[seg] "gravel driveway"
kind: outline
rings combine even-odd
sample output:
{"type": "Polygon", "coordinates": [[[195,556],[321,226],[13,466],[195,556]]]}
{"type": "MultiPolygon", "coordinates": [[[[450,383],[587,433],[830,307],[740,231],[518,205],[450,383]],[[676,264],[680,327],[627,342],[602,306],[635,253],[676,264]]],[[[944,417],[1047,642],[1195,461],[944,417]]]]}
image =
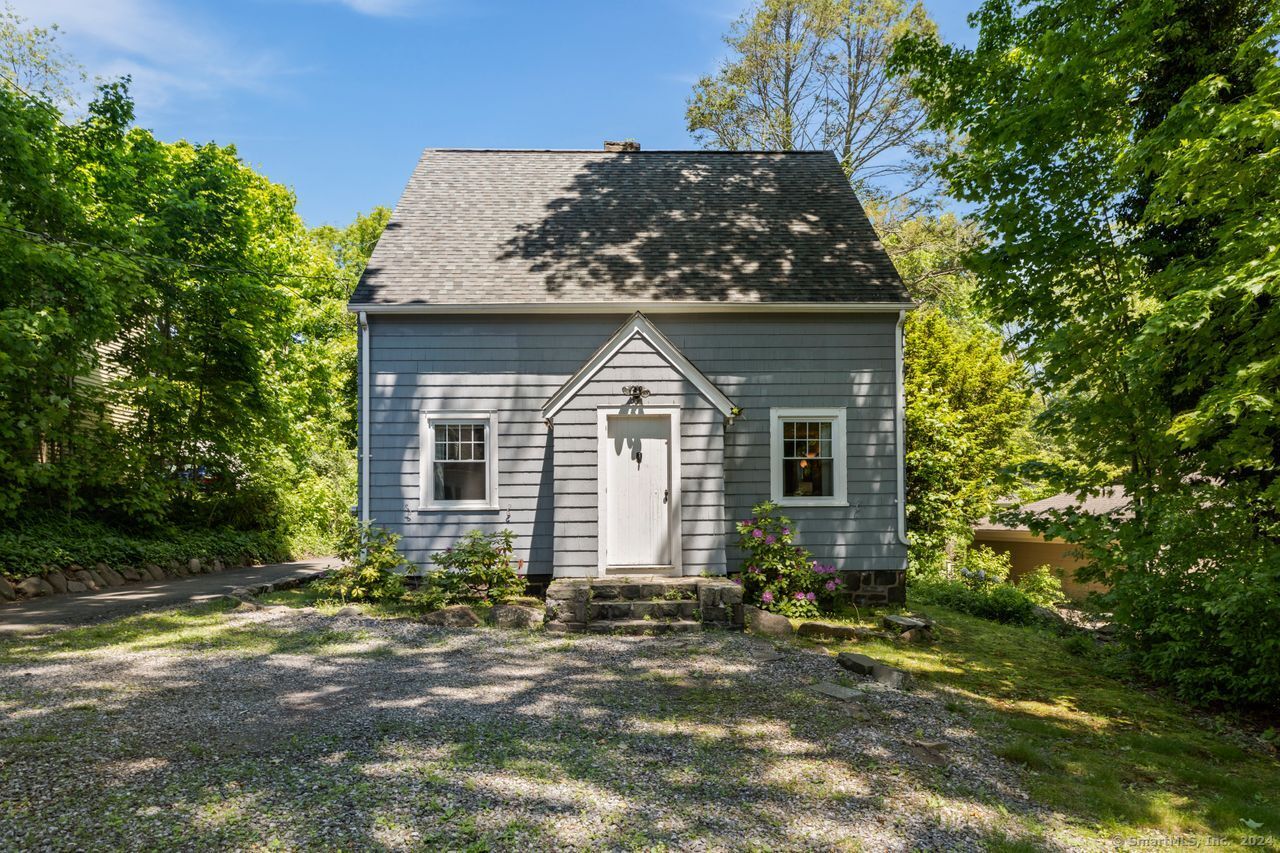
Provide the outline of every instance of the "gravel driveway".
{"type": "Polygon", "coordinates": [[[253,611],[205,612],[198,626],[165,626],[163,613],[151,628],[73,650],[0,647],[0,849],[308,848],[589,849],[979,849],[1019,833],[1025,818],[1047,819],[1025,799],[1015,773],[967,725],[968,710],[927,689],[902,693],[859,682],[826,656],[737,634],[714,633],[678,638],[561,637],[486,629],[450,631],[408,622],[279,606],[253,611]],[[825,679],[863,688],[852,702],[818,696],[808,686],[825,679]]]}

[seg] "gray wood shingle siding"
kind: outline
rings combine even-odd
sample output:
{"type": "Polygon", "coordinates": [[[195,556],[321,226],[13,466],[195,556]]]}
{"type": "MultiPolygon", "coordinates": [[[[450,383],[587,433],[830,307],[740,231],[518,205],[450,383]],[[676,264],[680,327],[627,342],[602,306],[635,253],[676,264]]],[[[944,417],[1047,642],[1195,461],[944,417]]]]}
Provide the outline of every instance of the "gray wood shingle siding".
{"type": "Polygon", "coordinates": [[[819,558],[847,569],[901,569],[906,550],[896,539],[896,463],[894,424],[895,314],[655,314],[648,317],[709,378],[745,411],[731,424],[641,339],[630,342],[556,417],[553,431],[542,422],[541,406],[628,317],[620,314],[544,316],[369,316],[370,519],[402,535],[401,549],[420,566],[471,529],[513,529],[530,574],[594,575],[597,563],[597,405],[622,405],[621,386],[640,382],[650,388],[649,406],[680,405],[683,560],[685,574],[738,568],[733,522],[749,516],[752,505],[770,497],[769,408],[779,406],[847,406],[848,507],[796,507],[785,510],[796,522],[798,540],[819,558]],[[499,511],[421,511],[417,502],[420,479],[420,414],[424,411],[498,412],[499,511]]]}

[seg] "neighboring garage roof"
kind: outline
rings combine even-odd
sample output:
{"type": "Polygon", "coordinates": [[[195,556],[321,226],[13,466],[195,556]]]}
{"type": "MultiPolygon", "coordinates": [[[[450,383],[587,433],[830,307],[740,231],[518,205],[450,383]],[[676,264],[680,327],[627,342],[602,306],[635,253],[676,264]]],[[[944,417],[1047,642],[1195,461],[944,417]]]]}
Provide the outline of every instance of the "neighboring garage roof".
{"type": "Polygon", "coordinates": [[[622,303],[635,306],[658,303],[857,304],[909,307],[910,298],[833,154],[829,152],[563,151],[428,149],[420,160],[351,300],[351,308],[484,305],[559,306],[622,303]]]}
{"type": "MultiPolygon", "coordinates": [[[[1063,493],[1018,507],[1019,512],[1040,514],[1058,510],[1074,509],[1079,512],[1091,515],[1110,515],[1114,513],[1128,511],[1129,501],[1127,494],[1122,487],[1116,486],[1102,490],[1100,494],[1088,497],[1082,501],[1072,493],[1063,493]]],[[[997,531],[1029,531],[1026,525],[1010,526],[987,518],[979,521],[974,528],[974,533],[997,531]]]]}

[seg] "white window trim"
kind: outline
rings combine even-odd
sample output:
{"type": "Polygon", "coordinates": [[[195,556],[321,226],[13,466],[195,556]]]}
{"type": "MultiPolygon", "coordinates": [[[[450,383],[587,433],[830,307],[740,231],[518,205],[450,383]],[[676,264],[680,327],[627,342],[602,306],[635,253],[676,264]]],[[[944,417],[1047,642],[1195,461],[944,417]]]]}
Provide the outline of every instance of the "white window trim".
{"type": "Polygon", "coordinates": [[[847,432],[847,413],[845,407],[824,407],[810,408],[770,407],[770,485],[771,501],[781,506],[792,507],[848,507],[847,475],[848,463],[846,446],[847,432]],[[782,424],[783,420],[801,420],[832,422],[833,492],[832,496],[812,497],[783,497],[783,435],[782,424]]]}
{"type": "Polygon", "coordinates": [[[438,411],[434,412],[423,410],[420,415],[420,466],[419,511],[481,510],[494,511],[499,509],[498,444],[499,421],[495,411],[468,412],[438,411]],[[461,424],[466,423],[482,423],[486,424],[485,457],[487,480],[487,499],[482,501],[453,501],[437,500],[434,495],[433,465],[434,461],[434,426],[444,424],[461,424]]]}

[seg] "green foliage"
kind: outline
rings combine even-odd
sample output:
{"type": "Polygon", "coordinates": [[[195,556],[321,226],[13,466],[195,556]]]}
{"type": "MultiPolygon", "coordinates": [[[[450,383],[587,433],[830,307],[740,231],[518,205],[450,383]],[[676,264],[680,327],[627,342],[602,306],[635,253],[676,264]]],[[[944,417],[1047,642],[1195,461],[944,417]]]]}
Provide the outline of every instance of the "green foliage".
{"type": "Polygon", "coordinates": [[[972,524],[992,511],[995,500],[1012,486],[1007,469],[1034,454],[1026,430],[1032,403],[1022,365],[1001,355],[1001,337],[980,324],[963,324],[949,319],[939,310],[923,307],[907,320],[905,352],[907,516],[913,574],[940,572],[951,543],[967,540],[972,524]]]}
{"type": "Polygon", "coordinates": [[[1020,590],[1037,605],[1045,607],[1053,607],[1062,603],[1066,600],[1061,581],[1053,572],[1052,568],[1047,565],[1042,565],[1018,578],[1016,586],[1020,590]]]}
{"type": "Polygon", "coordinates": [[[343,564],[311,584],[319,594],[344,602],[382,602],[400,600],[405,594],[404,575],[414,567],[397,550],[398,536],[378,526],[352,523],[344,530],[339,546],[339,554],[343,559],[343,564]]]}
{"type": "Polygon", "coordinates": [[[919,603],[939,605],[983,618],[1003,623],[1020,624],[1029,624],[1034,621],[1037,602],[1019,588],[1006,583],[971,583],[939,577],[927,577],[916,580],[911,587],[911,598],[919,603]]]}
{"type": "Polygon", "coordinates": [[[195,556],[203,560],[219,559],[229,564],[237,564],[246,559],[258,562],[274,562],[288,556],[287,544],[270,531],[242,531],[226,528],[197,527],[188,529],[175,526],[129,531],[85,519],[46,519],[0,530],[0,574],[16,579],[74,566],[91,567],[100,561],[116,569],[153,564],[163,566],[174,560],[183,563],[195,556]]]}
{"type": "Polygon", "coordinates": [[[821,611],[831,611],[844,584],[834,567],[818,564],[809,552],[793,543],[794,530],[790,519],[778,513],[776,503],[764,502],[753,507],[753,517],[736,524],[739,537],[738,546],[745,555],[741,577],[746,601],[793,618],[817,616],[821,611]]]}
{"type": "Polygon", "coordinates": [[[960,141],[941,166],[954,196],[973,205],[992,243],[971,256],[985,302],[1034,373],[1046,405],[1039,427],[1076,449],[1085,465],[1047,469],[1057,488],[1087,495],[1118,483],[1131,500],[1124,511],[1104,518],[1067,510],[1033,522],[1039,531],[1073,542],[1093,563],[1078,576],[1107,583],[1123,638],[1147,675],[1172,684],[1188,699],[1270,703],[1280,700],[1280,471],[1280,260],[1274,245],[1280,226],[1280,55],[1280,9],[1266,0],[1130,0],[1110,5],[1064,0],[1025,6],[989,0],[974,17],[980,31],[975,48],[960,48],[909,35],[900,40],[895,61],[914,79],[934,129],[960,141]]]}
{"type": "Polygon", "coordinates": [[[1006,582],[1011,571],[1011,559],[1007,553],[995,551],[984,545],[966,552],[960,574],[964,583],[973,588],[980,588],[995,584],[1006,582]]]}
{"type": "Polygon", "coordinates": [[[0,82],[0,517],[14,519],[30,513],[92,516],[123,528],[209,525],[268,531],[289,541],[295,551],[331,551],[354,493],[355,321],[344,305],[389,214],[381,208],[345,227],[308,230],[297,215],[293,193],[249,169],[233,146],[162,142],[133,124],[133,105],[125,82],[101,84],[84,117],[72,122],[42,98],[68,100],[67,61],[58,50],[55,31],[29,27],[8,11],[0,15],[0,61],[25,92],[0,82]]]}
{"type": "Polygon", "coordinates": [[[520,573],[524,562],[514,557],[515,532],[505,529],[494,533],[486,533],[480,530],[469,531],[458,543],[442,552],[432,555],[432,562],[440,568],[423,579],[424,595],[441,606],[457,603],[499,603],[523,595],[526,587],[526,577],[520,573]]]}

